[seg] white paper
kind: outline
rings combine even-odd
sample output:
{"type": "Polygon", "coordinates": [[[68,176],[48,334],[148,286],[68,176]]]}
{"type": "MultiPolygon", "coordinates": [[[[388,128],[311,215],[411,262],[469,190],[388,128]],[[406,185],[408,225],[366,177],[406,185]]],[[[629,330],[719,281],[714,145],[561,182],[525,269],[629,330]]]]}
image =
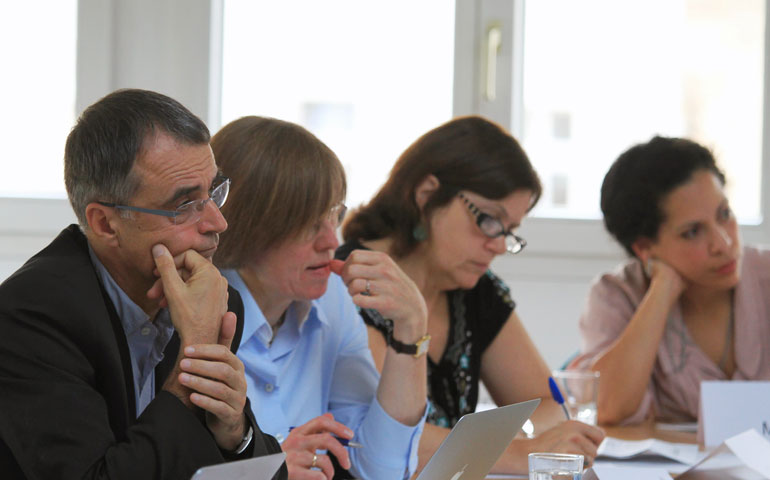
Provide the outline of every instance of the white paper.
{"type": "Polygon", "coordinates": [[[656,468],[633,466],[595,465],[586,471],[583,476],[583,480],[672,480],[672,478],[666,470],[662,468],[656,468]]]}
{"type": "Polygon", "coordinates": [[[645,456],[624,460],[596,460],[594,465],[617,467],[626,467],[630,466],[634,467],[653,468],[661,469],[671,474],[679,474],[689,469],[690,465],[683,464],[663,457],[653,456],[645,456]]]}
{"type": "Polygon", "coordinates": [[[679,443],[675,443],[654,439],[650,439],[635,441],[623,440],[607,436],[599,446],[597,456],[602,457],[618,459],[629,459],[637,457],[655,455],[667,458],[688,465],[694,464],[698,459],[698,449],[697,445],[679,443]]]}
{"type": "MultiPolygon", "coordinates": [[[[754,430],[748,430],[726,440],[723,444],[711,452],[699,462],[682,474],[679,478],[685,479],[690,478],[701,472],[719,472],[719,476],[740,479],[770,479],[770,443],[754,430]]],[[[708,478],[721,478],[713,475],[708,478]]]]}
{"type": "Polygon", "coordinates": [[[767,402],[770,397],[770,381],[703,381],[701,385],[701,413],[700,418],[703,429],[703,438],[706,448],[711,448],[719,445],[725,440],[749,429],[754,429],[763,434],[770,440],[770,407],[767,402]]]}
{"type": "Polygon", "coordinates": [[[770,478],[770,442],[764,438],[755,430],[749,430],[724,441],[726,446],[747,466],[760,473],[764,474],[766,478],[770,478]]]}

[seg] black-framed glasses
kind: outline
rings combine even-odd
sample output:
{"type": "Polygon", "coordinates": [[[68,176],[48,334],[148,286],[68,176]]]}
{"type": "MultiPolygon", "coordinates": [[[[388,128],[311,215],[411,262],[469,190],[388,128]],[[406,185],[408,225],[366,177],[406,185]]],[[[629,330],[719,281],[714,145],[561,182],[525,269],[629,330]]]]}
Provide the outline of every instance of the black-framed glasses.
{"type": "Polygon", "coordinates": [[[527,244],[525,239],[516,235],[510,230],[506,231],[503,224],[499,219],[487,214],[483,212],[474,204],[461,192],[457,194],[464,202],[475,218],[477,225],[483,234],[489,238],[496,238],[500,236],[505,236],[505,243],[507,252],[514,254],[521,252],[527,244]]]}
{"type": "Polygon", "coordinates": [[[203,211],[208,201],[212,201],[217,208],[221,208],[224,204],[228,196],[231,180],[226,177],[220,176],[212,186],[207,197],[203,199],[187,201],[174,210],[151,209],[142,207],[120,205],[109,202],[98,201],[99,204],[116,209],[134,211],[167,217],[172,220],[174,224],[194,223],[200,220],[203,211]]]}

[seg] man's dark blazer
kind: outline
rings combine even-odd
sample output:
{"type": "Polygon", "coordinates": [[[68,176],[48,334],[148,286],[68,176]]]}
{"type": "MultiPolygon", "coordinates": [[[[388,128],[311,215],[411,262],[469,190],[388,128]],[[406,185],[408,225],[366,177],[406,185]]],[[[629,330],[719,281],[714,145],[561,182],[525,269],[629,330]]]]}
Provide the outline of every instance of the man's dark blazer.
{"type": "MultiPolygon", "coordinates": [[[[122,326],[111,301],[99,281],[89,255],[85,237],[75,224],[66,229],[49,245],[0,285],[0,478],[58,479],[83,478],[140,479],[188,479],[199,467],[226,461],[200,415],[187,408],[177,397],[160,388],[175,364],[179,346],[179,338],[174,334],[156,371],[156,396],[137,419],[132,371],[127,341],[122,326]]],[[[247,456],[258,456],[281,451],[276,440],[260,431],[247,404],[246,412],[255,430],[253,448],[247,456]]],[[[238,317],[238,327],[232,350],[237,350],[243,326],[242,304],[236,290],[229,289],[230,308],[238,317]]],[[[286,478],[285,464],[275,478],[286,478]]]]}

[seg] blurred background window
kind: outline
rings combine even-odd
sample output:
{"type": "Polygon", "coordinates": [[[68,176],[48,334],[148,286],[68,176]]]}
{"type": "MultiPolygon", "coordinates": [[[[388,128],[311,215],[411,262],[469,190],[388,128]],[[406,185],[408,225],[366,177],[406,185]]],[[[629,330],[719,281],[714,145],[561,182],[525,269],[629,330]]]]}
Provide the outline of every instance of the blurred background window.
{"type": "Polygon", "coordinates": [[[454,41],[454,2],[443,0],[392,0],[385,2],[363,2],[356,0],[226,0],[224,4],[224,23],[221,125],[245,115],[269,116],[301,124],[315,134],[337,154],[344,166],[348,177],[348,206],[354,206],[369,199],[384,181],[397,157],[417,137],[452,117],[452,96],[454,41]]]}
{"type": "Polygon", "coordinates": [[[0,118],[0,131],[4,137],[2,171],[0,178],[0,197],[64,198],[63,165],[64,141],[75,120],[77,13],[77,0],[48,0],[25,2],[8,2],[3,5],[3,14],[0,18],[0,42],[3,54],[3,73],[0,77],[0,103],[3,107],[3,114],[0,118]]]}
{"type": "Polygon", "coordinates": [[[642,2],[607,0],[538,0],[525,3],[524,27],[521,140],[544,182],[546,193],[534,212],[535,216],[566,218],[600,218],[599,193],[604,174],[619,154],[633,144],[649,140],[654,134],[688,137],[711,148],[727,175],[729,199],[742,224],[761,223],[761,202],[765,20],[765,2],[761,0],[650,0],[642,2]]]}

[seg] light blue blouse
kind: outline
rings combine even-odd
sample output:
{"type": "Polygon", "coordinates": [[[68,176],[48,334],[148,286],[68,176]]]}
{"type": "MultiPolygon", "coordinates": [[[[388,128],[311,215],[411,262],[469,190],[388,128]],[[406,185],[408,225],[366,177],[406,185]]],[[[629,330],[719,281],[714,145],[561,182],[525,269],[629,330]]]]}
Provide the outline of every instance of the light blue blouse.
{"type": "Polygon", "coordinates": [[[316,417],[328,412],[354,432],[354,440],[364,445],[361,449],[349,449],[353,474],[360,478],[389,480],[410,477],[417,467],[417,450],[425,419],[425,415],[417,425],[412,427],[401,424],[386,413],[375,398],[379,377],[369,349],[366,327],[340,278],[336,275],[331,276],[326,293],[316,301],[292,303],[286,313],[285,320],[271,346],[272,330],[252,295],[236,271],[223,269],[222,273],[241,296],[244,304],[244,329],[238,356],[244,363],[251,407],[262,430],[283,442],[292,426],[299,426],[316,417]]]}

